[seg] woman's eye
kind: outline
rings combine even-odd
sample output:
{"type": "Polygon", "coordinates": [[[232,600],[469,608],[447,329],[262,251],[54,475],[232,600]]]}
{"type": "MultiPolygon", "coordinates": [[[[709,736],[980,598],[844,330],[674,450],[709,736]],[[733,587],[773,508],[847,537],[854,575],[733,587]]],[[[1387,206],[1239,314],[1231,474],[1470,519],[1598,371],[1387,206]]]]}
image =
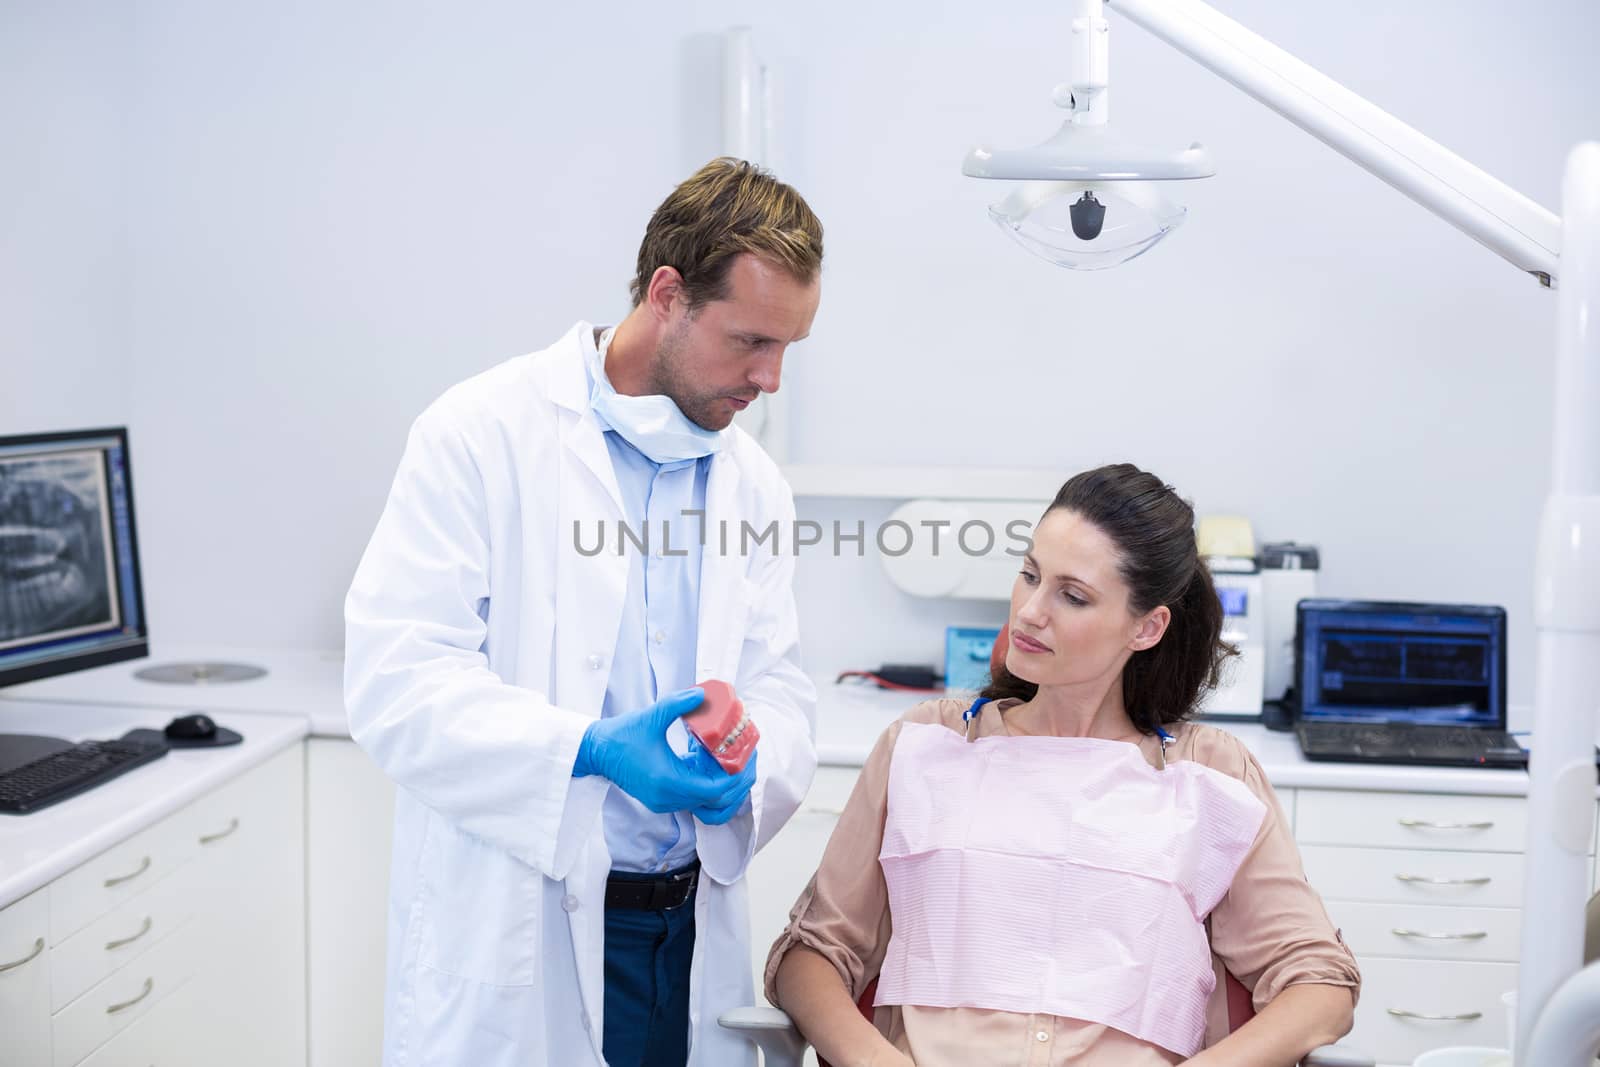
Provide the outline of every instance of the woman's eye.
{"type": "Polygon", "coordinates": [[[1038,577],[1025,570],[1020,572],[1020,573],[1025,583],[1031,585],[1035,584],[1038,580],[1038,577]]]}
{"type": "Polygon", "coordinates": [[[1069,602],[1075,606],[1083,606],[1087,604],[1086,600],[1072,593],[1068,592],[1063,594],[1069,602]]]}

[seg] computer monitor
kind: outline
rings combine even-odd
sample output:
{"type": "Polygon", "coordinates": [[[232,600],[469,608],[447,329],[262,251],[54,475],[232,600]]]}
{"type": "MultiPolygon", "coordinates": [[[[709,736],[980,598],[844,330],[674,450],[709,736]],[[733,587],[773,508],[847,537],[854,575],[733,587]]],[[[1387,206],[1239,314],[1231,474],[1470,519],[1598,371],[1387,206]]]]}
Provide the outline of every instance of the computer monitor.
{"type": "Polygon", "coordinates": [[[1390,722],[1480,726],[1506,728],[1506,613],[1502,607],[1319,599],[1305,599],[1297,606],[1296,667],[1300,717],[1307,721],[1390,722]]]}
{"type": "Polygon", "coordinates": [[[127,434],[123,427],[72,432],[0,437],[0,687],[148,655],[148,629],[140,581],[127,434]]]}

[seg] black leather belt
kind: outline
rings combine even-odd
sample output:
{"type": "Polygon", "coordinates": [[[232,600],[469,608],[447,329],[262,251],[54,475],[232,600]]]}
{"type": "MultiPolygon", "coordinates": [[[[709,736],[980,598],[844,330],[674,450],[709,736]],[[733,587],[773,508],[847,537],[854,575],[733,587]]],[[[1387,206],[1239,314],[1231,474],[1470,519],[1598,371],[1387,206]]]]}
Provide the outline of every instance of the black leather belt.
{"type": "Polygon", "coordinates": [[[697,883],[700,865],[698,861],[678,870],[657,875],[628,872],[612,872],[608,877],[605,896],[605,908],[660,911],[678,909],[692,900],[697,883]]]}

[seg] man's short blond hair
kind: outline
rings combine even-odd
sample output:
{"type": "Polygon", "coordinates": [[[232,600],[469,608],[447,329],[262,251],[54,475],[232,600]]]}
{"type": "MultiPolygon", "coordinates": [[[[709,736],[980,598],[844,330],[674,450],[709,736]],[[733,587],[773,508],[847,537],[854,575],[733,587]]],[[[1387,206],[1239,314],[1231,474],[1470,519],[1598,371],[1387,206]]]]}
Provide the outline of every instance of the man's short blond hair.
{"type": "Polygon", "coordinates": [[[727,296],[727,274],[736,255],[749,252],[787,272],[807,285],[819,274],[823,253],[823,225],[796,190],[752,163],[724,156],[709,162],[677,187],[653,213],[639,250],[636,274],[629,287],[635,308],[643,301],[654,273],[662,266],[672,267],[682,276],[687,302],[691,310],[727,296]]]}

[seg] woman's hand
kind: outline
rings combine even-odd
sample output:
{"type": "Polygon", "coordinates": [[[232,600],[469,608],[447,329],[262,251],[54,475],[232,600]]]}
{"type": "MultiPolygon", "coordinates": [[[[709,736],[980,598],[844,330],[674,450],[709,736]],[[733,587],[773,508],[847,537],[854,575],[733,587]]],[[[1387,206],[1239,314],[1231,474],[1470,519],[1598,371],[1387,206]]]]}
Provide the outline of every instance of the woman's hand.
{"type": "Polygon", "coordinates": [[[1289,986],[1242,1027],[1214,1046],[1185,1061],[1185,1067],[1278,1067],[1297,1063],[1310,1050],[1335,1042],[1350,1031],[1353,1020],[1353,1002],[1350,989],[1342,986],[1308,983],[1289,986]]]}

